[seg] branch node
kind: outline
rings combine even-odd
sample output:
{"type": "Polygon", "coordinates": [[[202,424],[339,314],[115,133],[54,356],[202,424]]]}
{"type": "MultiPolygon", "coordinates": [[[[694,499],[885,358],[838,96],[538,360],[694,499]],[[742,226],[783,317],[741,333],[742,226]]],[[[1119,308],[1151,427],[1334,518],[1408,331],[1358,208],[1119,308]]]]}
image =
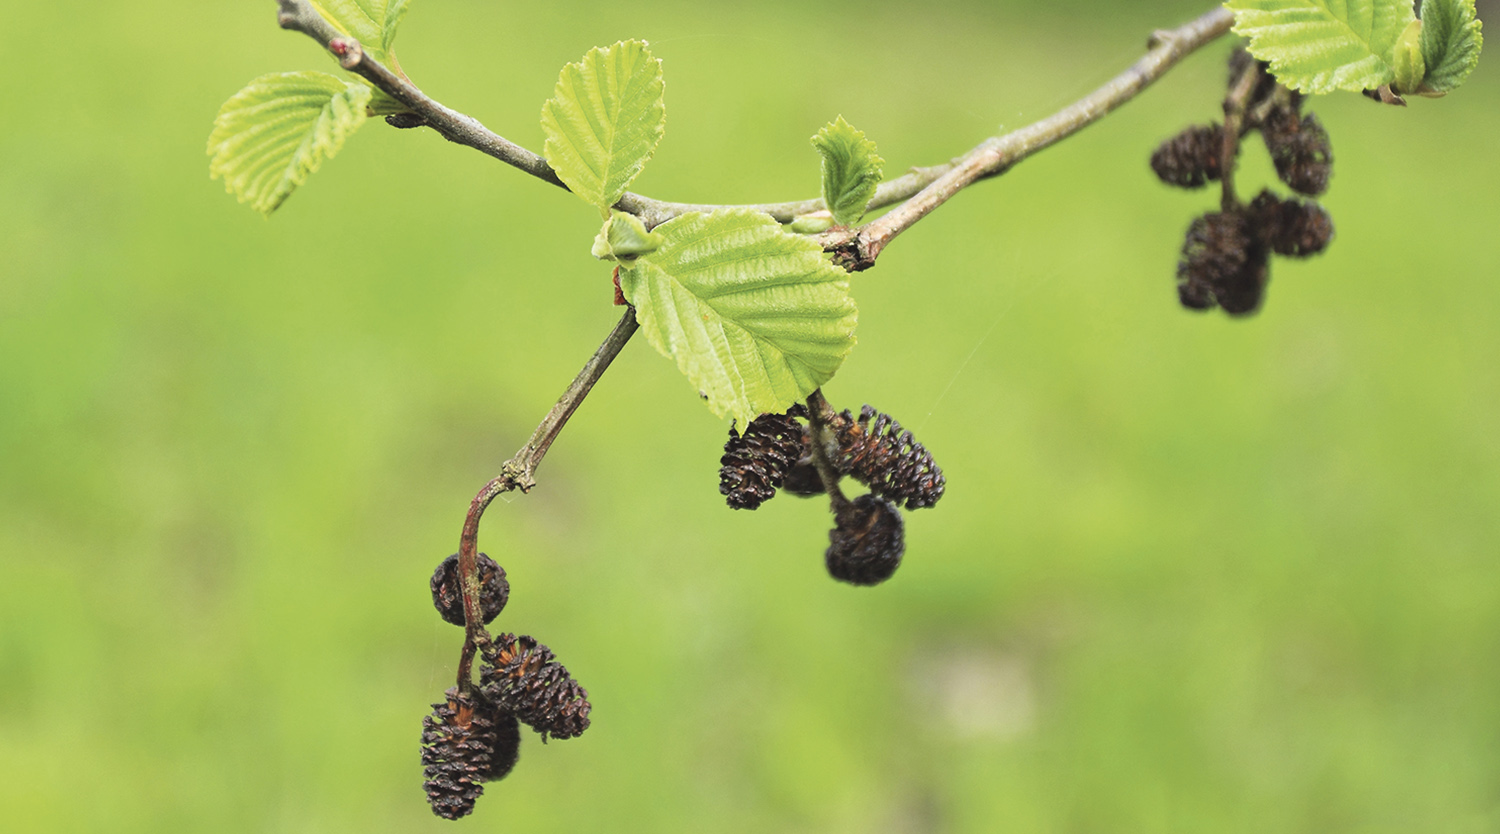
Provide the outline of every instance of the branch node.
{"type": "Polygon", "coordinates": [[[531,456],[527,453],[534,452],[529,445],[526,450],[511,460],[502,465],[501,476],[507,483],[507,491],[520,490],[524,495],[537,485],[534,477],[533,466],[529,466],[523,459],[531,456]]]}
{"type": "Polygon", "coordinates": [[[362,46],[359,41],[347,38],[333,38],[328,45],[329,51],[337,57],[342,68],[346,70],[353,70],[359,66],[364,56],[362,46]]]}

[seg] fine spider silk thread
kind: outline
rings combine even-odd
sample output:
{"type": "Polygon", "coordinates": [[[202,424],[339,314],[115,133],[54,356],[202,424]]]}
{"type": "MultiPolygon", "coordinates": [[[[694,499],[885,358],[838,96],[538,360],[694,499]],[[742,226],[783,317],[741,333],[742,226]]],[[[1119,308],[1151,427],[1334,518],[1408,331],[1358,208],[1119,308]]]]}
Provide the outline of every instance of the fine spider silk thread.
{"type": "MultiPolygon", "coordinates": [[[[987,329],[967,355],[960,363],[947,384],[935,399],[923,418],[912,430],[919,434],[924,432],[940,406],[974,358],[998,328],[1003,319],[1008,315],[1025,299],[1058,276],[1058,271],[1052,270],[1030,281],[1022,282],[997,313],[987,329]]],[[[1019,256],[1013,249],[1011,258],[1014,266],[1019,264],[1019,256]]]]}

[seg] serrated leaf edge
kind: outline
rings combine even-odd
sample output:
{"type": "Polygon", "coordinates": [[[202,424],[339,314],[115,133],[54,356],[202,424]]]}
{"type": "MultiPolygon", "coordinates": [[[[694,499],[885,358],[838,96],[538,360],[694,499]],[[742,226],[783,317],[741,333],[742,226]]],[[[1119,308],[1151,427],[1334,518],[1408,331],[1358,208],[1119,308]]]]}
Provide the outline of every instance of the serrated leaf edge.
{"type": "Polygon", "coordinates": [[[1425,95],[1443,95],[1461,86],[1476,67],[1483,47],[1482,21],[1478,18],[1474,0],[1460,0],[1457,19],[1452,22],[1452,30],[1456,32],[1468,31],[1467,48],[1461,50],[1455,58],[1452,42],[1443,44],[1441,54],[1430,54],[1429,45],[1436,49],[1437,27],[1426,27],[1426,23],[1435,11],[1440,16],[1445,15],[1448,9],[1439,9],[1443,0],[1424,0],[1422,4],[1422,18],[1424,22],[1423,38],[1421,43],[1427,71],[1423,86],[1418,92],[1425,95]],[[1461,69],[1453,70],[1448,66],[1456,61],[1465,64],[1461,69]],[[1450,81],[1445,79],[1449,74],[1456,77],[1450,81]],[[1438,84],[1431,83],[1436,79],[1438,84]]]}
{"type": "Polygon", "coordinates": [[[336,155],[347,139],[366,120],[366,108],[373,91],[368,85],[350,83],[326,73],[308,71],[266,74],[253,80],[220,106],[207,146],[211,179],[223,179],[227,192],[268,217],[326,161],[336,155]],[[273,87],[281,82],[301,82],[300,92],[274,97],[243,108],[234,108],[237,99],[267,94],[256,87],[273,87]],[[285,165],[260,167],[257,163],[281,151],[282,146],[274,141],[300,132],[305,133],[285,165]],[[286,110],[279,116],[253,123],[230,132],[233,118],[286,110]],[[310,126],[306,124],[305,113],[287,109],[288,105],[322,103],[310,126]],[[341,98],[346,101],[342,118],[329,119],[331,109],[338,112],[341,98]],[[248,157],[238,154],[248,146],[253,149],[248,157]],[[266,188],[268,179],[277,178],[276,185],[266,188]]]}
{"type": "Polygon", "coordinates": [[[812,137],[811,142],[818,151],[821,158],[823,193],[825,204],[837,225],[848,226],[858,222],[864,214],[867,205],[883,177],[884,160],[878,155],[876,144],[861,131],[851,125],[840,115],[812,137]],[[845,180],[838,175],[853,173],[845,180]]]}
{"type": "MultiPolygon", "coordinates": [[[[1331,8],[1322,7],[1330,16],[1330,21],[1344,28],[1352,39],[1365,48],[1369,54],[1357,61],[1326,70],[1298,75],[1288,68],[1280,56],[1268,57],[1262,49],[1261,41],[1276,24],[1271,22],[1282,12],[1246,5],[1250,0],[1226,0],[1223,5],[1235,13],[1234,33],[1248,39],[1251,54],[1270,63],[1271,71],[1284,86],[1309,94],[1329,93],[1337,90],[1358,91],[1388,83],[1394,78],[1393,55],[1395,41],[1380,50],[1345,21],[1333,15],[1331,8]],[[1363,83],[1352,79],[1367,78],[1363,83]]],[[[1405,18],[1401,22],[1403,29],[1415,16],[1409,4],[1405,5],[1405,18]]],[[[1371,0],[1375,3],[1391,3],[1400,16],[1401,0],[1371,0]]]]}
{"type": "MultiPolygon", "coordinates": [[[[560,73],[552,96],[543,105],[542,122],[546,137],[543,150],[545,158],[572,191],[585,201],[605,209],[617,202],[654,154],[664,134],[664,83],[660,59],[652,55],[646,42],[637,40],[616,42],[613,46],[592,48],[580,61],[567,64],[560,73]],[[630,81],[636,80],[643,70],[647,73],[644,81],[653,93],[644,113],[631,120],[615,113],[608,138],[602,137],[589,109],[584,107],[573,85],[588,85],[592,62],[606,62],[620,48],[639,48],[641,63],[630,70],[630,81]],[[644,152],[616,168],[617,143],[622,125],[647,119],[654,123],[647,131],[647,147],[644,152]],[[581,117],[588,122],[588,138],[593,140],[604,157],[601,172],[585,150],[572,141],[563,125],[568,119],[562,111],[570,98],[578,107],[581,117]],[[565,155],[593,177],[594,182],[586,182],[575,177],[559,161],[565,155]],[[614,173],[623,174],[621,182],[610,191],[604,191],[614,173]]],[[[624,99],[623,88],[615,92],[618,99],[624,99]]]]}

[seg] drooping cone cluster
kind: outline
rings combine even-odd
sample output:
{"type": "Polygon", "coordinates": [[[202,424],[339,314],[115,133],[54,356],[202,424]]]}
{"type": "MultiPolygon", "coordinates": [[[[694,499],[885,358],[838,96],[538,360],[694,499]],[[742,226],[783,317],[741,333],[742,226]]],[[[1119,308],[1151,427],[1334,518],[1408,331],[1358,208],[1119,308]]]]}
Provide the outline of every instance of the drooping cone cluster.
{"type": "Polygon", "coordinates": [[[433,705],[435,710],[423,720],[422,759],[425,776],[424,789],[434,813],[446,819],[458,819],[472,812],[476,799],[483,793],[483,783],[497,780],[507,775],[518,759],[520,737],[516,718],[477,692],[465,698],[454,688],[446,692],[446,700],[433,705]]]}
{"type": "Polygon", "coordinates": [[[928,450],[889,416],[865,404],[856,419],[848,409],[840,413],[835,425],[840,454],[836,463],[841,474],[852,477],[867,486],[873,493],[912,510],[932,507],[945,493],[946,479],[928,450]]]}
{"type": "Polygon", "coordinates": [[[586,690],[576,682],[548,648],[531,637],[501,634],[485,650],[481,679],[484,696],[514,715],[542,736],[544,742],[548,737],[564,739],[580,736],[590,725],[589,713],[591,709],[586,690]]]}
{"type": "MultiPolygon", "coordinates": [[[[904,523],[898,506],[913,510],[931,507],[945,494],[946,479],[929,451],[895,420],[866,404],[856,416],[847,409],[831,417],[828,425],[837,449],[829,452],[827,467],[833,479],[853,478],[870,490],[853,501],[832,500],[836,520],[824,561],[833,578],[859,585],[873,585],[888,579],[900,564],[904,548],[904,523]]],[[[721,460],[720,489],[732,509],[756,509],[779,490],[806,497],[825,493],[826,486],[814,460],[810,429],[800,421],[808,419],[805,407],[798,405],[784,414],[763,414],[751,422],[742,435],[732,429],[721,460]]]]}
{"type": "MultiPolygon", "coordinates": [[[[430,580],[430,588],[434,606],[445,621],[458,626],[465,626],[460,574],[458,568],[459,554],[455,553],[445,559],[435,571],[430,580]]],[[[504,569],[484,553],[480,553],[476,556],[480,585],[480,605],[483,623],[488,624],[496,618],[507,603],[510,589],[504,569]]]]}
{"type": "Polygon", "coordinates": [[[825,553],[825,565],[830,575],[837,580],[856,585],[876,585],[891,577],[900,565],[904,550],[904,521],[895,504],[872,493],[858,497],[836,515],[836,526],[829,532],[830,544],[825,553]]]}
{"type": "Polygon", "coordinates": [[[1228,212],[1214,212],[1195,218],[1187,233],[1177,271],[1179,298],[1184,307],[1201,310],[1219,306],[1228,314],[1241,315],[1255,311],[1261,303],[1269,277],[1269,254],[1301,258],[1321,253],[1331,241],[1334,230],[1330,215],[1316,202],[1281,198],[1265,189],[1248,207],[1238,207],[1228,212]]]}
{"type": "MultiPolygon", "coordinates": [[[[547,647],[528,636],[503,634],[494,640],[479,626],[465,633],[483,648],[480,686],[449,689],[422,723],[421,755],[425,776],[424,789],[435,815],[454,820],[470,813],[485,784],[505,777],[518,761],[521,723],[531,726],[543,739],[576,737],[588,728],[590,708],[586,691],[576,683],[547,647]]],[[[464,626],[461,578],[456,554],[442,561],[429,583],[434,605],[446,621],[464,626]]],[[[482,553],[476,561],[481,590],[479,603],[486,623],[498,615],[508,599],[509,587],[503,568],[482,553]]],[[[467,660],[463,661],[460,684],[467,684],[467,660]]]]}
{"type": "Polygon", "coordinates": [[[720,490],[731,508],[753,510],[774,496],[778,488],[782,487],[786,474],[801,456],[804,444],[804,429],[796,418],[806,414],[801,406],[796,406],[785,414],[762,414],[747,425],[742,435],[732,428],[721,459],[720,490]]]}
{"type": "MultiPolygon", "coordinates": [[[[1327,212],[1316,202],[1284,199],[1266,189],[1248,206],[1227,195],[1221,209],[1198,217],[1188,227],[1177,269],[1178,300],[1186,309],[1207,310],[1217,306],[1232,315],[1245,315],[1260,308],[1269,279],[1270,254],[1302,258],[1322,252],[1333,238],[1333,224],[1327,212]]],[[[1302,95],[1278,86],[1265,66],[1240,49],[1230,60],[1230,87],[1250,83],[1250,93],[1244,103],[1240,133],[1233,143],[1236,153],[1248,132],[1260,131],[1281,180],[1294,191],[1314,197],[1326,191],[1331,176],[1332,154],[1327,132],[1314,114],[1301,114],[1302,95]],[[1255,73],[1253,82],[1243,74],[1255,73]]],[[[1163,143],[1152,155],[1151,167],[1165,183],[1194,189],[1209,180],[1222,179],[1237,161],[1222,159],[1226,136],[1222,124],[1191,127],[1163,143]]]]}
{"type": "MultiPolygon", "coordinates": [[[[837,457],[830,461],[839,477],[852,477],[876,494],[914,510],[933,506],[944,494],[947,481],[930,452],[894,419],[866,404],[857,417],[845,409],[831,423],[840,448],[837,457]]],[[[799,405],[784,415],[764,414],[752,421],[743,436],[731,429],[720,469],[720,490],[729,506],[736,509],[754,509],[775,495],[777,488],[804,497],[824,493],[824,485],[812,461],[808,430],[797,419],[805,419],[805,409],[799,405]]]]}

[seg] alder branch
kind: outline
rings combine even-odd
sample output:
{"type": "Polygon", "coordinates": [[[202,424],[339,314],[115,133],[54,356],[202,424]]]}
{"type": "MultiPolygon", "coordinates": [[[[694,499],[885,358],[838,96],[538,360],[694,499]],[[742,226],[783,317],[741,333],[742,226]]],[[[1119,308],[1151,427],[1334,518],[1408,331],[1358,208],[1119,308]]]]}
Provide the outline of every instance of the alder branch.
{"type": "MultiPolygon", "coordinates": [[[[782,223],[791,223],[796,217],[826,210],[826,204],[822,197],[795,201],[754,204],[698,204],[660,201],[627,192],[614,207],[636,215],[650,228],[675,217],[691,212],[709,212],[724,208],[747,209],[767,214],[782,223]]],[[[893,205],[911,197],[955,165],[956,161],[928,167],[914,167],[901,177],[881,183],[867,206],[867,212],[893,205]]]]}
{"type": "MultiPolygon", "coordinates": [[[[1103,87],[1051,117],[1011,133],[986,140],[964,156],[944,164],[911,169],[907,174],[881,184],[866,208],[870,212],[902,202],[897,209],[863,228],[826,234],[819,240],[850,269],[867,269],[890,241],[968,185],[1004,172],[1020,160],[1082,129],[1133,98],[1187,55],[1226,33],[1234,20],[1231,11],[1219,7],[1176,29],[1157,31],[1151,38],[1147,55],[1103,87]]],[[[342,67],[361,76],[407,108],[414,117],[407,125],[431,127],[450,141],[473,148],[542,180],[567,189],[543,157],[494,133],[476,119],[445,106],[424,94],[408,79],[372,58],[355,40],[344,37],[305,0],[278,0],[280,27],[304,33],[337,56],[342,67]]],[[[649,229],[683,213],[730,207],[759,211],[783,222],[827,208],[822,198],[730,206],[662,201],[627,192],[614,207],[638,216],[649,229]]]]}
{"type": "Polygon", "coordinates": [[[825,248],[834,252],[836,261],[852,272],[869,268],[891,241],[965,188],[981,180],[1003,174],[1021,160],[1068,137],[1099,120],[1134,97],[1193,52],[1226,33],[1234,22],[1232,11],[1220,6],[1177,29],[1157,31],[1148,43],[1148,53],[1135,64],[1087,96],[1051,116],[1013,132],[984,141],[897,209],[856,230],[839,230],[820,236],[825,248]]]}
{"type": "Polygon", "coordinates": [[[475,119],[445,106],[428,97],[408,79],[390,69],[366,53],[358,41],[344,36],[305,0],[279,0],[278,24],[285,29],[302,32],[319,43],[336,57],[344,69],[356,73],[399,102],[450,141],[473,148],[559,187],[567,188],[542,157],[494,133],[475,119]]]}
{"type": "Polygon", "coordinates": [[[633,306],[622,317],[518,452],[501,466],[501,473],[485,485],[473,499],[462,530],[458,563],[466,625],[466,638],[459,666],[457,682],[461,692],[467,696],[472,684],[472,661],[477,648],[489,643],[489,634],[483,629],[477,559],[477,539],[479,524],[486,509],[499,495],[516,490],[527,492],[536,485],[535,473],[561,431],[607,369],[639,328],[633,306]]]}

